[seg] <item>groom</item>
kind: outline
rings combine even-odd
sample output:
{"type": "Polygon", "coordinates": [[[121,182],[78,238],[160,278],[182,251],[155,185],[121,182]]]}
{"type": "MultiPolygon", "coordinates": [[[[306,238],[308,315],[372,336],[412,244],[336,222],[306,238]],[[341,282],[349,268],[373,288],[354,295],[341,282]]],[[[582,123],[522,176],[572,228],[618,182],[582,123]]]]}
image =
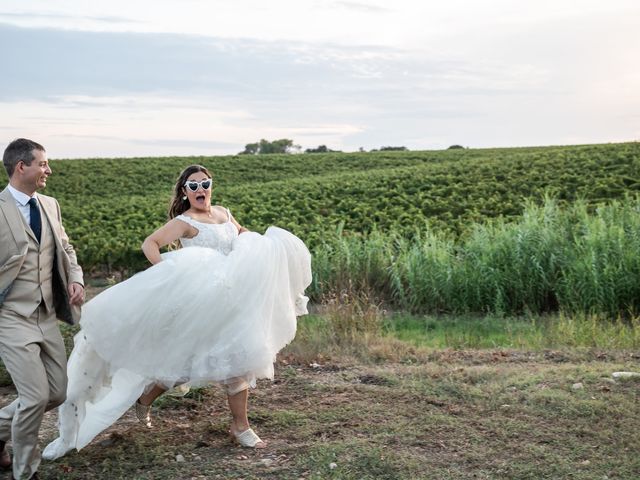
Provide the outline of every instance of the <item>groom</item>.
{"type": "Polygon", "coordinates": [[[54,198],[35,193],[44,187],[51,172],[44,147],[29,139],[16,139],[4,151],[3,162],[9,178],[9,184],[0,194],[0,356],[17,390],[18,398],[0,410],[0,467],[6,469],[12,467],[14,479],[38,478],[37,470],[40,462],[40,453],[37,445],[39,429],[45,412],[60,405],[65,400],[67,383],[65,347],[55,318],[72,324],[78,321],[81,305],[84,299],[83,275],[62,224],[59,205],[54,198]],[[13,462],[4,444],[11,439],[13,447],[13,462]]]}

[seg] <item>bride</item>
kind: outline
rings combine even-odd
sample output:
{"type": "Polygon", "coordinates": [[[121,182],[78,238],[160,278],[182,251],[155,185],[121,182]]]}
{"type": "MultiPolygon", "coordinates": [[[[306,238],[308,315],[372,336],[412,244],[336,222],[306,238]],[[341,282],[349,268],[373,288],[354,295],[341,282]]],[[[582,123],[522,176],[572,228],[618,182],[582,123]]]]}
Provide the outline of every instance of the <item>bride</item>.
{"type": "Polygon", "coordinates": [[[211,205],[212,178],[206,168],[192,164],[181,173],[175,186],[168,222],[144,240],[142,250],[153,266],[98,295],[85,306],[68,364],[67,400],[59,409],[59,436],[44,449],[43,457],[49,459],[61,457],[73,448],[80,449],[125,413],[134,401],[137,417],[151,427],[150,407],[154,399],[168,389],[186,382],[197,385],[219,382],[225,386],[232,418],[230,431],[241,446],[263,448],[265,444],[250,427],[247,416],[248,387],[254,387],[258,378],[273,378],[276,353],[295,337],[297,315],[307,314],[304,290],[311,282],[310,254],[302,241],[285,230],[271,226],[263,236],[247,230],[235,220],[228,209],[211,205]],[[159,249],[177,241],[183,248],[161,254],[159,249]]]}

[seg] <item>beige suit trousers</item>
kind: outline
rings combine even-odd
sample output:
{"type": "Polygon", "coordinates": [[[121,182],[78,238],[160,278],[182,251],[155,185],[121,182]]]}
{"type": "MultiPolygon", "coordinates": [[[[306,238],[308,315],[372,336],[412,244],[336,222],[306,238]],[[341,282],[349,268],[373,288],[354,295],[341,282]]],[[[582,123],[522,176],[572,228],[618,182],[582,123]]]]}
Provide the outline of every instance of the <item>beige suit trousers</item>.
{"type": "Polygon", "coordinates": [[[60,405],[65,400],[67,383],[66,366],[66,354],[63,339],[57,324],[55,312],[48,311],[42,303],[28,319],[14,312],[0,307],[0,356],[15,385],[18,395],[16,400],[0,410],[0,440],[12,439],[13,455],[13,474],[16,479],[29,478],[38,468],[40,461],[40,453],[38,447],[38,433],[44,412],[60,405]]]}

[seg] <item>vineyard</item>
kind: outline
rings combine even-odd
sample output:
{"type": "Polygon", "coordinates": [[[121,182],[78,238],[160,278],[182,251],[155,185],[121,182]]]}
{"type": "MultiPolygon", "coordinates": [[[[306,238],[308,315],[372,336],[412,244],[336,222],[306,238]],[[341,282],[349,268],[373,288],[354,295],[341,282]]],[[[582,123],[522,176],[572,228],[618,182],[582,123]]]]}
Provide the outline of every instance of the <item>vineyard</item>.
{"type": "MultiPolygon", "coordinates": [[[[318,261],[331,263],[330,254],[343,239],[368,239],[371,233],[381,242],[386,237],[393,240],[381,250],[390,252],[391,260],[402,253],[396,247],[404,241],[414,241],[422,245],[429,234],[453,243],[447,256],[455,256],[457,242],[470,242],[479,226],[492,219],[507,223],[521,219],[528,201],[540,206],[550,197],[558,208],[580,201],[587,213],[594,213],[596,205],[617,200],[623,204],[640,192],[640,143],[621,144],[501,149],[468,149],[416,152],[335,153],[308,155],[275,155],[169,158],[51,160],[53,175],[45,192],[58,198],[63,210],[66,227],[86,271],[124,271],[131,273],[147,266],[139,247],[143,239],[166,220],[166,211],[174,182],[181,169],[194,162],[206,166],[214,175],[213,202],[228,206],[236,218],[249,229],[261,231],[274,224],[290,230],[305,240],[313,252],[321,252],[318,261]]],[[[408,302],[415,311],[429,310],[424,303],[433,299],[407,301],[407,281],[387,272],[388,281],[378,292],[385,299],[408,302]]],[[[320,296],[330,288],[331,278],[315,278],[314,295],[320,296]]],[[[534,309],[545,310],[557,308],[557,299],[545,298],[534,309]]],[[[493,294],[493,301],[479,300],[480,310],[495,310],[493,294]]],[[[528,302],[519,302],[519,310],[528,307],[528,302]]],[[[2,172],[0,185],[6,184],[6,174],[2,172]]],[[[496,302],[509,304],[506,298],[496,302]]],[[[329,270],[319,264],[321,272],[329,270]]]]}

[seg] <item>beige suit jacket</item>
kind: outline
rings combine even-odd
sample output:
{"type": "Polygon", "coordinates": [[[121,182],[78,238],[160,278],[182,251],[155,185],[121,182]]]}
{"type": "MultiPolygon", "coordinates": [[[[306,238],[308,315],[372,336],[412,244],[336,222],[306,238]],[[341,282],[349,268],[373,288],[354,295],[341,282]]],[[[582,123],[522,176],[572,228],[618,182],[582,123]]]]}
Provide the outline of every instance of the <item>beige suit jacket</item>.
{"type": "MultiPolygon", "coordinates": [[[[38,194],[38,198],[42,212],[46,217],[51,227],[55,244],[55,254],[53,278],[53,297],[56,314],[59,319],[71,324],[76,324],[80,318],[80,307],[69,304],[68,284],[76,282],[84,286],[82,270],[78,264],[74,248],[70,243],[62,225],[60,209],[57,201],[52,197],[38,194]]],[[[28,239],[27,235],[33,235],[29,228],[25,228],[25,222],[9,190],[5,188],[0,194],[0,307],[3,302],[22,266],[27,252],[28,239]]]]}

